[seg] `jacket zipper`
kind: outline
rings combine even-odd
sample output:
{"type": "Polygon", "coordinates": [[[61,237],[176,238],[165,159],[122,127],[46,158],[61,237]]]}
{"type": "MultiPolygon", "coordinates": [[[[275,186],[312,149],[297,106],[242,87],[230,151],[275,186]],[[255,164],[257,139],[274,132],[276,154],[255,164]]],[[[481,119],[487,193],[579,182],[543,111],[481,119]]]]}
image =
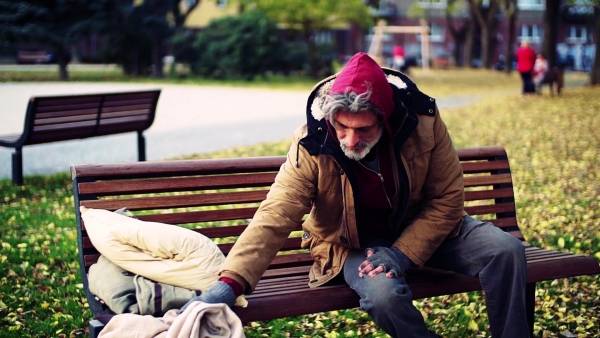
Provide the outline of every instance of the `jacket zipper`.
{"type": "MultiPolygon", "coordinates": [[[[342,178],[342,194],[344,206],[343,208],[344,218],[344,233],[346,238],[348,242],[348,246],[352,249],[352,243],[351,236],[349,232],[348,215],[347,206],[346,208],[347,203],[346,188],[347,182],[347,178],[342,178]]],[[[340,175],[345,177],[345,174],[340,175]]]]}
{"type": "Polygon", "coordinates": [[[380,179],[385,197],[388,202],[389,206],[393,209],[393,206],[385,188],[384,179],[383,175],[380,173],[376,171],[369,168],[359,161],[360,165],[364,167],[366,169],[376,174],[380,179]]]}

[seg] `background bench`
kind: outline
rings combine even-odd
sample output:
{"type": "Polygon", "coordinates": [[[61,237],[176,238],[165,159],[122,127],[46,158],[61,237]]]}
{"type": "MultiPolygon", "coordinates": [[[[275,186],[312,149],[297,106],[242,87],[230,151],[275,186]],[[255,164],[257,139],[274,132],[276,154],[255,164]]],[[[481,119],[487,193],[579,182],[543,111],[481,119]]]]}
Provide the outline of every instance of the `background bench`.
{"type": "MultiPolygon", "coordinates": [[[[77,165],[71,167],[78,232],[78,240],[82,278],[91,310],[95,315],[105,310],[88,290],[87,271],[100,255],[87,236],[78,206],[112,210],[126,207],[142,220],[187,226],[211,238],[221,238],[219,246],[226,255],[239,234],[243,231],[255,212],[259,202],[263,200],[280,166],[285,160],[284,156],[271,157],[189,160],[97,165],[77,165]]],[[[533,333],[536,282],[581,275],[600,274],[600,267],[595,258],[533,247],[524,239],[517,222],[512,179],[506,152],[502,147],[482,147],[457,150],[464,170],[466,210],[469,214],[491,222],[522,241],[525,246],[528,264],[527,289],[527,314],[530,328],[533,333]]],[[[307,250],[300,250],[301,232],[300,226],[286,242],[262,278],[253,294],[247,296],[249,307],[234,309],[243,322],[257,321],[327,311],[359,307],[359,300],[354,291],[344,284],[325,286],[313,289],[308,288],[308,272],[313,260],[307,250]]],[[[480,290],[481,286],[477,278],[426,268],[410,271],[407,278],[415,299],[480,290]]],[[[90,323],[91,334],[94,338],[103,326],[99,321],[93,319],[90,323]]]]}
{"type": "Polygon", "coordinates": [[[160,90],[149,90],[149,91],[57,96],[31,97],[28,104],[23,132],[19,134],[0,135],[0,146],[15,148],[12,158],[12,174],[13,182],[19,185],[23,184],[22,161],[22,148],[27,145],[55,142],[128,132],[137,132],[138,148],[138,161],[145,161],[146,157],[143,131],[149,128],[153,123],[160,90]]]}
{"type": "Polygon", "coordinates": [[[40,50],[38,51],[18,51],[16,60],[18,64],[44,64],[52,62],[53,55],[44,50],[40,50]]]}

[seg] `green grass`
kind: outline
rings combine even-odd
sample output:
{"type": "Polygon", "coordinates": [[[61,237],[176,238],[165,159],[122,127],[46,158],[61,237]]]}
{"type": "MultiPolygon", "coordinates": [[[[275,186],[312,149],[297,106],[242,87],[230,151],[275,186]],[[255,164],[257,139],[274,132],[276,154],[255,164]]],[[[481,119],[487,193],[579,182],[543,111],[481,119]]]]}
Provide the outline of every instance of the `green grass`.
{"type": "MultiPolygon", "coordinates": [[[[133,83],[162,84],[177,84],[207,86],[221,86],[251,88],[262,88],[282,90],[309,90],[314,85],[316,81],[308,77],[289,77],[277,75],[271,75],[263,77],[258,77],[252,81],[248,81],[243,79],[232,79],[226,80],[208,79],[190,75],[182,76],[172,75],[166,74],[165,78],[157,79],[150,77],[124,76],[118,67],[108,65],[95,69],[90,69],[83,66],[79,67],[73,66],[74,68],[69,70],[69,82],[110,82],[133,83]]],[[[50,70],[46,67],[42,70],[31,71],[13,70],[0,70],[0,82],[51,82],[60,80],[57,69],[50,70]]]]}
{"type": "MultiPolygon", "coordinates": [[[[501,145],[507,148],[513,173],[519,220],[525,237],[533,244],[541,247],[594,256],[600,261],[600,134],[600,118],[600,87],[573,87],[586,81],[582,74],[567,74],[568,87],[561,97],[544,96],[523,98],[519,94],[519,79],[517,74],[509,75],[489,71],[457,70],[423,72],[415,70],[411,76],[422,90],[435,96],[471,94],[486,98],[478,103],[464,108],[443,111],[442,115],[457,147],[489,145],[501,145]]],[[[14,187],[10,180],[0,180],[0,337],[66,337],[83,335],[91,315],[87,307],[78,268],[74,208],[69,176],[65,174],[25,177],[26,186],[14,187]]],[[[600,337],[600,276],[563,279],[539,283],[537,288],[535,333],[537,337],[557,337],[560,332],[568,330],[582,337],[600,337]]],[[[345,310],[248,324],[245,332],[251,337],[386,337],[362,311],[345,310]]],[[[430,327],[446,337],[489,337],[483,293],[478,292],[416,300],[415,304],[424,315],[430,327]]],[[[185,158],[248,156],[284,154],[289,147],[289,139],[277,142],[230,149],[208,154],[191,154],[185,158]]]]}
{"type": "MultiPolygon", "coordinates": [[[[72,65],[69,72],[71,82],[108,82],[166,84],[179,84],[209,86],[231,86],[247,88],[263,88],[279,90],[298,90],[303,91],[310,90],[315,84],[316,80],[303,76],[289,77],[277,75],[258,77],[253,81],[247,81],[242,79],[224,80],[207,79],[191,75],[181,76],[171,76],[167,73],[164,79],[155,79],[148,77],[138,77],[124,76],[118,67],[107,65],[99,67],[94,70],[78,65],[72,65]]],[[[479,95],[488,94],[492,91],[513,91],[520,86],[520,78],[518,73],[514,72],[507,74],[491,70],[479,69],[467,69],[453,68],[445,70],[434,70],[426,71],[420,68],[411,68],[407,75],[415,82],[422,91],[435,97],[475,94],[479,95]]],[[[30,71],[0,70],[0,82],[46,82],[59,81],[57,69],[30,71]]],[[[579,86],[587,82],[588,74],[580,73],[568,73],[566,77],[566,86],[579,86]]]]}

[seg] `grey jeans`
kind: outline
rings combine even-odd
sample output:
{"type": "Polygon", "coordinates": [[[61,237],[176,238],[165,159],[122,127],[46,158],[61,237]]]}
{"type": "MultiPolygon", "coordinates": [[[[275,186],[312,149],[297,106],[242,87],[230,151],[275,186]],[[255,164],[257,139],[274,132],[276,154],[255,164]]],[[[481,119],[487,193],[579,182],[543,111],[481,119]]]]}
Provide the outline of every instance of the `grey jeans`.
{"type": "MultiPolygon", "coordinates": [[[[488,222],[483,222],[467,215],[463,220],[462,228],[458,236],[443,243],[426,264],[426,266],[478,277],[484,290],[492,338],[501,337],[522,338],[529,337],[529,329],[526,317],[525,295],[527,267],[524,248],[520,241],[488,222]]],[[[412,294],[403,275],[388,279],[383,272],[372,278],[358,276],[358,266],[367,258],[362,250],[352,250],[344,264],[344,277],[349,286],[357,292],[360,297],[360,305],[380,328],[393,337],[438,337],[435,333],[428,329],[421,314],[412,304],[412,294]]]]}

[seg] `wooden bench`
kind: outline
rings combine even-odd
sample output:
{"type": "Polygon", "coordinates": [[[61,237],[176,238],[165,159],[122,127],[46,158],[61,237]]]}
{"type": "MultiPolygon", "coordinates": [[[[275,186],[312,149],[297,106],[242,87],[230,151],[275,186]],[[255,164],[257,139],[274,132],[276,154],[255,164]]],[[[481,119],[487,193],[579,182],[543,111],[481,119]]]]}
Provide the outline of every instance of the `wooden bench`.
{"type": "Polygon", "coordinates": [[[18,51],[17,56],[17,64],[43,64],[51,62],[52,55],[47,52],[48,51],[42,50],[36,51],[18,51]]]}
{"type": "MultiPolygon", "coordinates": [[[[212,238],[221,238],[219,246],[226,255],[230,251],[235,237],[243,231],[254,214],[259,202],[263,200],[280,166],[285,160],[284,156],[269,157],[188,160],[95,165],[77,165],[71,167],[78,232],[78,240],[82,278],[92,313],[97,314],[105,309],[88,290],[87,270],[100,256],[87,236],[78,206],[111,210],[126,207],[142,220],[184,225],[212,238]]],[[[528,259],[527,312],[530,327],[533,332],[536,283],[545,280],[600,273],[600,267],[595,258],[533,247],[524,239],[517,221],[512,178],[506,151],[500,147],[457,149],[464,170],[466,211],[481,219],[488,220],[522,241],[528,259]]],[[[308,288],[308,271],[312,261],[309,252],[300,249],[301,231],[299,226],[297,232],[293,232],[262,278],[253,294],[247,296],[249,307],[234,309],[243,322],[257,321],[359,307],[359,300],[354,291],[344,284],[325,286],[313,289],[308,288]]],[[[407,277],[415,299],[479,290],[481,286],[477,278],[426,268],[410,271],[407,277]]],[[[94,336],[102,329],[102,323],[93,319],[90,323],[90,335],[94,336]]]]}
{"type": "Polygon", "coordinates": [[[145,161],[146,157],[143,132],[151,126],[154,120],[160,90],[75,95],[31,97],[28,104],[23,132],[19,134],[0,135],[0,146],[14,148],[12,156],[12,174],[13,182],[18,185],[23,184],[22,161],[22,148],[27,145],[47,143],[129,132],[137,132],[138,154],[139,161],[145,161]]]}

